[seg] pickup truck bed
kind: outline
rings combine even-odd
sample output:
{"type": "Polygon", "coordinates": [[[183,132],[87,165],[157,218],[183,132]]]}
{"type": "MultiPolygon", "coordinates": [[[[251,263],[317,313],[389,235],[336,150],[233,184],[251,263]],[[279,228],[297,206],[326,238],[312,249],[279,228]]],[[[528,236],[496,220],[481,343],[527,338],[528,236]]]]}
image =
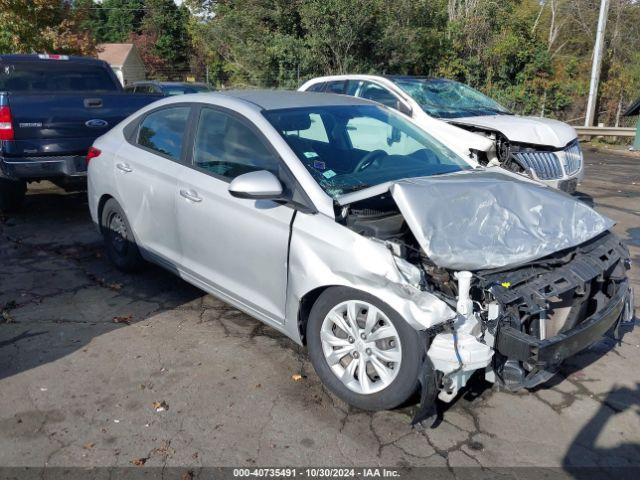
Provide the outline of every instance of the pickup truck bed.
{"type": "Polygon", "coordinates": [[[162,97],[145,94],[132,94],[124,92],[118,80],[105,62],[91,58],[39,55],[0,55],[0,211],[19,207],[26,189],[26,181],[50,180],[65,188],[83,188],[86,181],[86,154],[93,141],[135,111],[162,97]]]}

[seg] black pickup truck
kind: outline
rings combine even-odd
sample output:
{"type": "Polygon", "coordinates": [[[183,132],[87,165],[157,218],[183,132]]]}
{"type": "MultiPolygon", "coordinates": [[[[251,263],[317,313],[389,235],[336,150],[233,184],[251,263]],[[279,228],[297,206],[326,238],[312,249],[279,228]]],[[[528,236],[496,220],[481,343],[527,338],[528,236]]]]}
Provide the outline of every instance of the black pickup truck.
{"type": "Polygon", "coordinates": [[[49,180],[67,190],[83,188],[86,183],[86,154],[93,141],[135,111],[162,97],[145,94],[127,94],[107,63],[93,58],[42,54],[38,55],[0,55],[0,210],[10,210],[19,207],[25,195],[27,182],[49,180]]]}

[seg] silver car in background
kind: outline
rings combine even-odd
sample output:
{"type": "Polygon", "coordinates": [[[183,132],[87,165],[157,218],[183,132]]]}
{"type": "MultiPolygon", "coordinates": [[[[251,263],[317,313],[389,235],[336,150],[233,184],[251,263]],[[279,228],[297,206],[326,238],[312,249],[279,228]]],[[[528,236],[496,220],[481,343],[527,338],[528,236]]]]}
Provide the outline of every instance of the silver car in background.
{"type": "Polygon", "coordinates": [[[96,141],[89,153],[88,190],[91,215],[104,237],[108,256],[122,270],[136,270],[148,259],[307,346],[315,371],[332,392],[354,406],[371,410],[395,408],[420,390],[422,404],[414,421],[427,417],[437,396],[450,402],[475,371],[514,390],[537,385],[549,378],[563,359],[586,347],[630,317],[630,291],[626,277],[629,253],[609,230],[613,222],[568,196],[503,169],[474,166],[399,113],[370,101],[339,95],[267,91],[193,94],[161,100],[136,113],[96,141]]]}

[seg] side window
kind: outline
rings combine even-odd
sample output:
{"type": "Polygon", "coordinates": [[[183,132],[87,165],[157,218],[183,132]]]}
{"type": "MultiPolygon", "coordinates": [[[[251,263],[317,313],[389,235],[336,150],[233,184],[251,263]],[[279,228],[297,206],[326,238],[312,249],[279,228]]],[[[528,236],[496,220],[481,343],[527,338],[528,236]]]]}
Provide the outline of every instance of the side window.
{"type": "Polygon", "coordinates": [[[261,170],[267,170],[279,176],[279,168],[280,160],[271,153],[256,133],[243,122],[227,113],[209,108],[203,108],[201,112],[194,143],[194,164],[198,167],[225,179],[230,180],[244,173],[261,170]]]}
{"type": "Polygon", "coordinates": [[[153,112],[146,116],[140,125],[138,136],[138,144],[168,157],[174,160],[179,160],[181,156],[181,151],[188,118],[190,111],[190,107],[184,106],[166,108],[153,112]]]}
{"type": "Polygon", "coordinates": [[[347,81],[330,81],[332,82],[327,82],[327,86],[325,90],[325,94],[326,93],[344,94],[347,81]]]}
{"type": "MultiPolygon", "coordinates": [[[[320,115],[316,113],[302,115],[296,124],[285,125],[286,130],[282,132],[289,137],[297,137],[301,139],[310,140],[318,142],[329,143],[327,132],[324,124],[320,115]]],[[[289,116],[288,118],[297,118],[294,116],[289,116]]]]}
{"type": "Polygon", "coordinates": [[[323,92],[326,84],[325,82],[321,82],[313,85],[306,90],[309,92],[323,92]]]}
{"type": "Polygon", "coordinates": [[[362,84],[363,83],[362,81],[354,80],[349,80],[347,84],[346,94],[351,96],[355,96],[358,89],[362,84]]]}
{"type": "Polygon", "coordinates": [[[124,88],[124,91],[128,93],[133,93],[135,89],[135,86],[129,85],[124,88]]]}
{"type": "Polygon", "coordinates": [[[368,152],[376,150],[382,150],[390,155],[409,155],[419,150],[424,149],[423,145],[413,138],[409,137],[403,132],[395,131],[389,124],[371,117],[356,117],[349,120],[346,127],[347,132],[352,145],[354,148],[368,152]]]}
{"type": "Polygon", "coordinates": [[[398,101],[396,97],[383,87],[370,82],[364,82],[359,95],[360,97],[380,103],[391,108],[397,109],[398,101]]]}

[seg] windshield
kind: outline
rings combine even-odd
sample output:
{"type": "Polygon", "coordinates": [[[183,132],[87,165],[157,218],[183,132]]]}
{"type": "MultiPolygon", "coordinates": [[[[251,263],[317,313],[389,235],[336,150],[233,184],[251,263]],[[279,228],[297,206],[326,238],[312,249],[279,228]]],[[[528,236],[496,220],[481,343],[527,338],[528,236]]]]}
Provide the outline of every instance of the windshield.
{"type": "Polygon", "coordinates": [[[115,81],[104,67],[97,65],[71,63],[63,60],[59,61],[49,61],[17,62],[0,66],[0,91],[27,93],[52,92],[84,92],[88,91],[99,92],[118,91],[118,87],[115,81]]]}
{"type": "Polygon", "coordinates": [[[310,107],[268,111],[263,114],[279,132],[326,193],[333,198],[358,190],[394,180],[451,173],[473,168],[467,162],[396,112],[373,105],[347,105],[337,106],[310,107]]]}
{"type": "Polygon", "coordinates": [[[457,118],[471,116],[503,114],[511,114],[508,110],[495,101],[476,90],[459,82],[443,79],[413,79],[399,78],[392,81],[419,103],[424,110],[431,116],[438,118],[457,118]]]}

